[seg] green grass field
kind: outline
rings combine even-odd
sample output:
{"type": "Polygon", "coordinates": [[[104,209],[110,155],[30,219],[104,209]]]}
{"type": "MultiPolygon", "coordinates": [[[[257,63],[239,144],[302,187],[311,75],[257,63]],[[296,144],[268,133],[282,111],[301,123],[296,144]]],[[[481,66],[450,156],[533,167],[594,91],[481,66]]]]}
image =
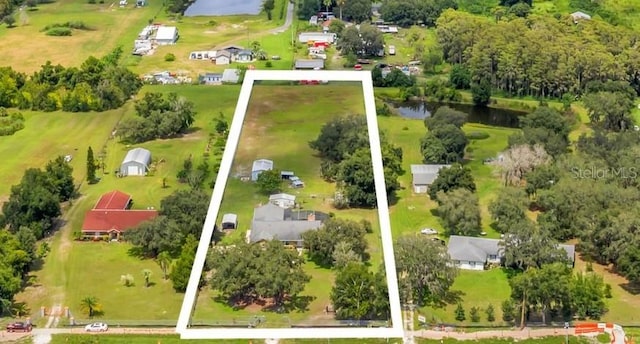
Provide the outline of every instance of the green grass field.
{"type": "MultiPolygon", "coordinates": [[[[305,188],[283,190],[296,196],[296,202],[301,203],[304,208],[325,212],[334,212],[339,218],[368,219],[374,226],[374,233],[368,235],[369,251],[373,269],[381,264],[382,252],[376,211],[359,209],[339,210],[333,209],[330,201],[335,190],[335,185],[322,180],[320,173],[320,159],[307,143],[320,134],[320,128],[334,117],[351,114],[364,114],[364,105],[362,89],[359,85],[310,86],[306,88],[297,86],[265,86],[255,85],[232,166],[231,175],[226,187],[219,217],[226,213],[238,214],[239,229],[232,232],[223,242],[233,243],[244,239],[253,215],[254,208],[268,202],[268,196],[260,194],[253,183],[239,181],[238,176],[250,176],[252,161],[263,158],[273,160],[275,169],[294,171],[305,183],[305,188]],[[287,99],[287,103],[277,102],[276,99],[287,99]]],[[[330,303],[329,298],[334,273],[309,262],[307,268],[313,278],[302,295],[311,296],[315,299],[309,306],[309,312],[286,315],[293,321],[317,321],[330,320],[331,316],[324,315],[324,308],[330,303]]],[[[213,296],[207,291],[201,293],[194,318],[202,318],[203,313],[227,314],[239,317],[255,314],[259,309],[236,311],[227,306],[206,301],[213,296]]],[[[267,315],[269,321],[282,322],[282,316],[267,315]]]]}

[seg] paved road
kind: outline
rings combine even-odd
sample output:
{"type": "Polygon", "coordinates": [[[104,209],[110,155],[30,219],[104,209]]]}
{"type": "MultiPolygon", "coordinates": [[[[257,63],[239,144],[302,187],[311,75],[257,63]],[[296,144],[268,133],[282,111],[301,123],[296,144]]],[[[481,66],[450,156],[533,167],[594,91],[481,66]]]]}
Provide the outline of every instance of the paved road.
{"type": "Polygon", "coordinates": [[[290,1],[288,3],[286,16],[285,21],[285,23],[281,26],[274,29],[269,30],[270,33],[275,34],[281,33],[287,31],[292,24],[293,23],[294,9],[294,3],[290,1]]]}

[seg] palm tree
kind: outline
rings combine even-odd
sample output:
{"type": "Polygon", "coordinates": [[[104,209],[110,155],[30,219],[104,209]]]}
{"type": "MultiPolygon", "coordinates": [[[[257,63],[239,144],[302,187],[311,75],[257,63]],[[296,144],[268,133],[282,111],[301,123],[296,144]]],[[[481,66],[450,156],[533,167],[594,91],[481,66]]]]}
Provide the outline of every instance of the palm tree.
{"type": "Polygon", "coordinates": [[[334,0],[323,0],[322,2],[325,7],[326,12],[329,12],[329,6],[331,6],[333,1],[334,0]]]}
{"type": "Polygon", "coordinates": [[[145,283],[145,287],[147,287],[148,288],[150,284],[149,282],[152,271],[148,269],[143,269],[142,272],[144,277],[145,283]]]}
{"type": "Polygon", "coordinates": [[[0,315],[7,314],[13,316],[12,311],[12,299],[0,298],[0,315]]]}
{"type": "Polygon", "coordinates": [[[343,8],[346,3],[346,0],[336,0],[336,2],[339,7],[339,18],[342,22],[343,18],[342,13],[343,8]]]}
{"type": "Polygon", "coordinates": [[[80,305],[81,310],[85,311],[87,312],[89,317],[93,317],[94,313],[98,310],[100,306],[96,297],[92,296],[87,296],[81,300],[80,305]]]}
{"type": "Polygon", "coordinates": [[[172,259],[169,253],[165,251],[163,251],[156,257],[156,261],[160,266],[163,273],[163,279],[167,280],[168,276],[168,271],[172,261],[172,259]]]}

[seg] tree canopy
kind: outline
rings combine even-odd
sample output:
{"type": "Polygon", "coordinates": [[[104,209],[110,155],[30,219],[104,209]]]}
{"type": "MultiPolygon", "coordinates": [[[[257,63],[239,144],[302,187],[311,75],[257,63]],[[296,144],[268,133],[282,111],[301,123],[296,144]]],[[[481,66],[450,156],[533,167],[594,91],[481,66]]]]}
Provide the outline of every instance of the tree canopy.
{"type": "Polygon", "coordinates": [[[458,163],[449,166],[441,168],[436,178],[428,189],[428,195],[432,200],[437,201],[438,192],[448,192],[460,188],[466,189],[472,192],[476,192],[476,186],[473,177],[469,168],[458,163]]]}
{"type": "Polygon", "coordinates": [[[320,229],[306,232],[303,235],[305,249],[307,249],[310,259],[322,266],[331,266],[335,263],[334,254],[337,247],[343,243],[348,245],[349,250],[351,250],[359,260],[364,261],[368,260],[367,246],[368,246],[365,236],[367,232],[365,223],[345,219],[331,218],[326,221],[320,229]]]}
{"type": "Polygon", "coordinates": [[[481,231],[480,220],[481,222],[480,210],[477,196],[466,188],[458,188],[447,192],[440,191],[437,195],[439,205],[437,211],[443,225],[449,235],[477,236],[481,231]]]}
{"type": "Polygon", "coordinates": [[[385,279],[383,274],[379,272],[375,274],[369,271],[367,266],[362,264],[352,263],[337,272],[334,285],[331,291],[331,300],[336,313],[336,318],[340,320],[387,320],[390,315],[389,297],[385,279]]]}

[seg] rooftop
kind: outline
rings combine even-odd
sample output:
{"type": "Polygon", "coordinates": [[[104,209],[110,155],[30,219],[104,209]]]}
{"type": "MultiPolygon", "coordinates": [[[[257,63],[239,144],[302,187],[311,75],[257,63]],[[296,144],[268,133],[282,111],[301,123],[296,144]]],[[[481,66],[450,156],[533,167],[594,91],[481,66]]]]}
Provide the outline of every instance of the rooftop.
{"type": "Polygon", "coordinates": [[[98,231],[105,232],[113,230],[119,231],[121,232],[125,230],[137,227],[139,224],[157,217],[158,213],[156,210],[95,210],[95,209],[86,213],[82,227],[82,232],[91,232],[98,231]]]}
{"type": "Polygon", "coordinates": [[[175,39],[177,32],[177,28],[172,26],[161,26],[157,29],[156,36],[156,40],[171,40],[175,39]]]}
{"type": "Polygon", "coordinates": [[[498,255],[502,248],[499,246],[500,240],[498,239],[493,239],[472,237],[452,235],[449,240],[448,247],[448,252],[452,260],[465,261],[471,261],[482,262],[486,261],[488,255],[498,255]]]}
{"type": "Polygon", "coordinates": [[[413,176],[413,185],[431,185],[436,178],[441,168],[450,167],[450,165],[440,165],[432,164],[434,165],[422,164],[411,164],[411,172],[413,176]]]}
{"type": "Polygon", "coordinates": [[[252,167],[252,171],[260,171],[271,170],[273,167],[273,161],[266,159],[259,159],[254,161],[252,167]]]}
{"type": "Polygon", "coordinates": [[[99,199],[97,203],[94,207],[94,209],[107,210],[123,210],[127,208],[131,200],[131,196],[125,193],[116,190],[105,194],[99,199]]]}
{"type": "Polygon", "coordinates": [[[295,68],[303,69],[307,69],[324,68],[324,60],[320,59],[299,59],[295,61],[295,68]]]}
{"type": "Polygon", "coordinates": [[[279,194],[274,194],[269,196],[269,199],[270,201],[283,199],[291,201],[295,201],[296,197],[296,196],[284,193],[277,193],[279,194]]]}
{"type": "Polygon", "coordinates": [[[129,150],[125,157],[123,161],[123,165],[124,163],[133,162],[137,162],[143,164],[147,167],[151,159],[151,153],[149,150],[142,148],[134,148],[136,149],[129,150]]]}

